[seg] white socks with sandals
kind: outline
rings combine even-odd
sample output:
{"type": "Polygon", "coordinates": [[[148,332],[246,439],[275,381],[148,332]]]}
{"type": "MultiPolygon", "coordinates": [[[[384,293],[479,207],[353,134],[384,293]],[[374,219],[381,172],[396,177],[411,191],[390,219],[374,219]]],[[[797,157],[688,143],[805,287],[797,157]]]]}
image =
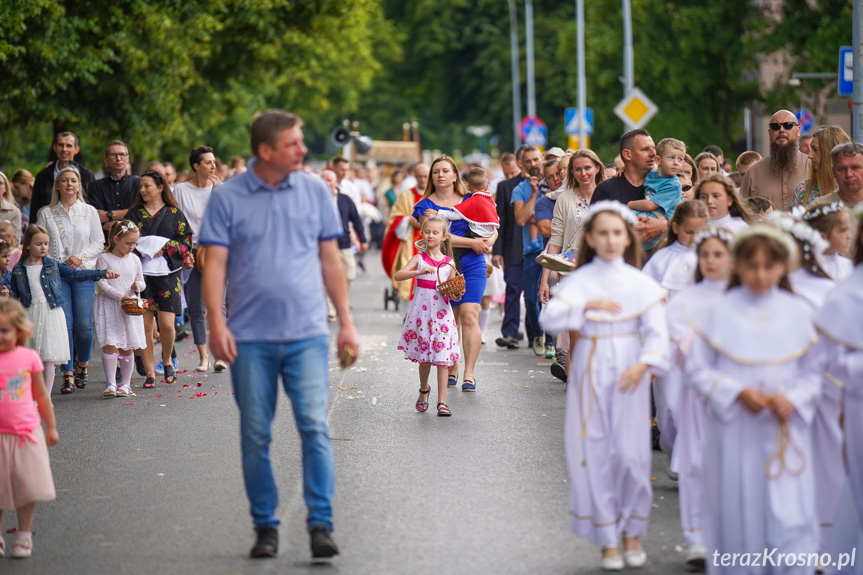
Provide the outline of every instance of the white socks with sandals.
{"type": "Polygon", "coordinates": [[[103,352],[102,357],[102,361],[107,383],[109,385],[116,385],[116,371],[118,359],[116,354],[108,354],[103,352]]]}
{"type": "Polygon", "coordinates": [[[120,356],[119,362],[121,373],[121,387],[130,388],[134,367],[134,355],[131,354],[127,356],[120,356]]]}

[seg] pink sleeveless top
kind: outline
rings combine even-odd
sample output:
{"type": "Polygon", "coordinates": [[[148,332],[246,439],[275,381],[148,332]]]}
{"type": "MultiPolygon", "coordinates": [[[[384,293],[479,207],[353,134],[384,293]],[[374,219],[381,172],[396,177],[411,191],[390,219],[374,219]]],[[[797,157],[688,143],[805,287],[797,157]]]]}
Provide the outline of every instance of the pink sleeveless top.
{"type": "MultiPolygon", "coordinates": [[[[436,268],[440,265],[453,260],[445,255],[442,260],[438,261],[434,260],[423,251],[420,255],[422,260],[425,264],[436,268]]],[[[417,279],[416,284],[418,288],[431,289],[436,289],[437,285],[437,274],[435,274],[434,279],[417,279]]],[[[441,280],[446,281],[452,268],[445,266],[441,271],[441,280]]]]}
{"type": "Polygon", "coordinates": [[[20,436],[23,444],[24,439],[35,441],[32,434],[41,422],[40,416],[32,395],[31,374],[44,371],[44,366],[35,350],[19,346],[12,350],[4,353],[0,353],[0,433],[6,433],[20,436]]]}

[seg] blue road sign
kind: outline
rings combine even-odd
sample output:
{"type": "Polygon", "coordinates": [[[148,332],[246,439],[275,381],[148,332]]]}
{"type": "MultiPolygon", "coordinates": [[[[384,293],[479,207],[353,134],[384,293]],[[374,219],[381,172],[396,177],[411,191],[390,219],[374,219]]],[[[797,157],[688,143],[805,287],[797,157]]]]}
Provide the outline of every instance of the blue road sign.
{"type": "MultiPolygon", "coordinates": [[[[579,116],[577,112],[578,108],[565,108],[565,117],[566,135],[580,135],[579,116]]],[[[586,119],[585,134],[588,136],[592,136],[594,131],[593,112],[592,108],[585,108],[585,121],[586,119]]]]}
{"type": "Polygon", "coordinates": [[[807,134],[811,132],[814,125],[814,118],[810,111],[803,109],[799,109],[794,112],[796,117],[802,134],[807,134]]]}
{"type": "Polygon", "coordinates": [[[519,131],[522,139],[527,145],[539,146],[543,147],[547,145],[547,126],[539,117],[533,116],[525,116],[519,124],[519,131]]]}
{"type": "Polygon", "coordinates": [[[853,50],[851,46],[842,46],[839,51],[838,82],[838,94],[842,96],[850,96],[853,92],[853,50]]]}

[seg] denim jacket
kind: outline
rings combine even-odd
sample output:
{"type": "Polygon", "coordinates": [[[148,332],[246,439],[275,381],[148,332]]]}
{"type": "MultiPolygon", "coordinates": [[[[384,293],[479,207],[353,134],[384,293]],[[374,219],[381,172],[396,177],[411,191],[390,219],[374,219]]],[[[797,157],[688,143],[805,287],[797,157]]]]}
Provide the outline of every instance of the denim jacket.
{"type": "MultiPolygon", "coordinates": [[[[74,269],[63,263],[44,256],[42,270],[40,276],[40,282],[50,308],[61,307],[65,302],[61,283],[61,279],[80,282],[87,281],[95,282],[106,277],[107,269],[92,270],[74,269]]],[[[10,290],[13,297],[20,300],[24,308],[29,308],[32,302],[31,289],[25,264],[26,256],[22,256],[21,260],[13,268],[10,290]]]]}
{"type": "Polygon", "coordinates": [[[0,276],[0,288],[5,287],[10,289],[10,295],[11,293],[11,286],[13,281],[12,277],[12,273],[6,269],[2,269],[2,276],[0,276]]]}

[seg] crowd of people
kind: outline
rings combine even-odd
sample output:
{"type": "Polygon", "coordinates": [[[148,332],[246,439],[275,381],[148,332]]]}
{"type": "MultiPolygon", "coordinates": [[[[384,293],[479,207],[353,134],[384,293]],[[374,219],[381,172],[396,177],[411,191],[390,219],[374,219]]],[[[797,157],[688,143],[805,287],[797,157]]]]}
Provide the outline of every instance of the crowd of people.
{"type": "MultiPolygon", "coordinates": [[[[601,568],[612,571],[645,565],[644,537],[652,502],[650,471],[652,446],[669,454],[669,475],[678,481],[686,563],[716,573],[807,573],[837,566],[828,551],[852,551],[836,542],[857,539],[833,527],[845,497],[863,519],[863,474],[860,470],[860,438],[842,417],[855,402],[860,376],[855,363],[863,346],[853,308],[859,289],[863,240],[858,221],[863,211],[863,148],[838,127],[825,125],[806,140],[807,154],[800,150],[800,129],[793,114],[782,109],[769,120],[770,154],[763,158],[752,150],[738,155],[734,174],[719,147],[709,146],[693,159],[682,141],[668,137],[656,143],[645,129],[624,133],[616,162],[605,163],[592,151],[524,146],[500,159],[505,177],[473,181],[478,166],[459,166],[445,156],[415,168],[420,184],[395,196],[384,243],[384,265],[398,293],[413,298],[399,344],[407,359],[419,363],[418,412],[428,411],[431,391],[428,381],[431,366],[438,366],[437,415],[450,416],[446,391],[458,385],[459,360],[464,360],[462,391],[476,391],[474,325],[466,306],[478,307],[501,267],[505,292],[499,350],[516,350],[524,332],[534,354],[555,359],[550,372],[567,383],[565,451],[570,476],[572,530],[602,547],[601,568]],[[466,288],[460,298],[447,300],[440,287],[450,276],[450,262],[462,272],[466,288]],[[786,559],[776,570],[754,563],[753,554],[775,547],[786,559]],[[493,218],[472,206],[483,193],[496,200],[493,218]],[[488,275],[464,259],[488,256],[488,275]]],[[[861,532],[855,515],[851,532],[861,532]]]]}
{"type": "Polygon", "coordinates": [[[614,570],[645,565],[644,538],[652,504],[650,473],[652,444],[667,453],[680,490],[680,518],[688,563],[713,573],[740,572],[715,558],[775,548],[801,562],[775,571],[810,573],[838,543],[834,520],[845,498],[863,514],[860,426],[842,415],[857,401],[862,340],[852,311],[859,298],[863,244],[858,221],[863,195],[863,147],[832,125],[816,130],[801,153],[799,127],[792,113],[781,109],[769,121],[770,154],[762,159],[754,150],[739,155],[734,173],[720,148],[711,145],[693,158],[682,141],[635,130],[623,134],[615,161],[604,163],[594,151],[525,146],[500,158],[499,169],[438,157],[428,164],[355,168],[339,155],[311,174],[299,117],[277,109],[256,115],[249,131],[254,160],[227,170],[206,145],[191,150],[185,176],[156,161],[138,176],[131,175],[128,148],[120,139],[107,143],[101,179],[74,160],[79,150],[75,134],[60,132],[53,143],[57,158],[34,177],[19,170],[10,181],[0,173],[0,266],[0,397],[0,460],[7,464],[0,473],[0,509],[17,509],[19,526],[11,556],[30,557],[34,504],[55,497],[46,448],[58,440],[52,398],[55,364],[60,363],[60,394],[86,388],[93,341],[102,352],[107,398],[131,395],[136,362],[145,388],[154,386],[157,372],[175,382],[175,327],[187,310],[200,362],[198,371],[230,368],[240,419],[244,478],[257,538],[250,557],[274,557],[278,551],[277,489],[268,455],[279,377],[291,401],[303,445],[304,488],[313,558],[337,555],[331,515],[335,473],[326,415],[330,321],[339,321],[337,352],[344,368],[356,360],[360,348],[349,305],[349,288],[370,244],[377,243],[394,292],[409,305],[398,347],[419,369],[418,412],[429,411],[431,367],[437,367],[436,414],[451,418],[447,391],[480,391],[476,371],[493,301],[503,313],[497,350],[510,354],[525,338],[532,353],[551,360],[551,374],[566,382],[565,454],[569,475],[572,530],[601,547],[601,568],[614,570]]]}

